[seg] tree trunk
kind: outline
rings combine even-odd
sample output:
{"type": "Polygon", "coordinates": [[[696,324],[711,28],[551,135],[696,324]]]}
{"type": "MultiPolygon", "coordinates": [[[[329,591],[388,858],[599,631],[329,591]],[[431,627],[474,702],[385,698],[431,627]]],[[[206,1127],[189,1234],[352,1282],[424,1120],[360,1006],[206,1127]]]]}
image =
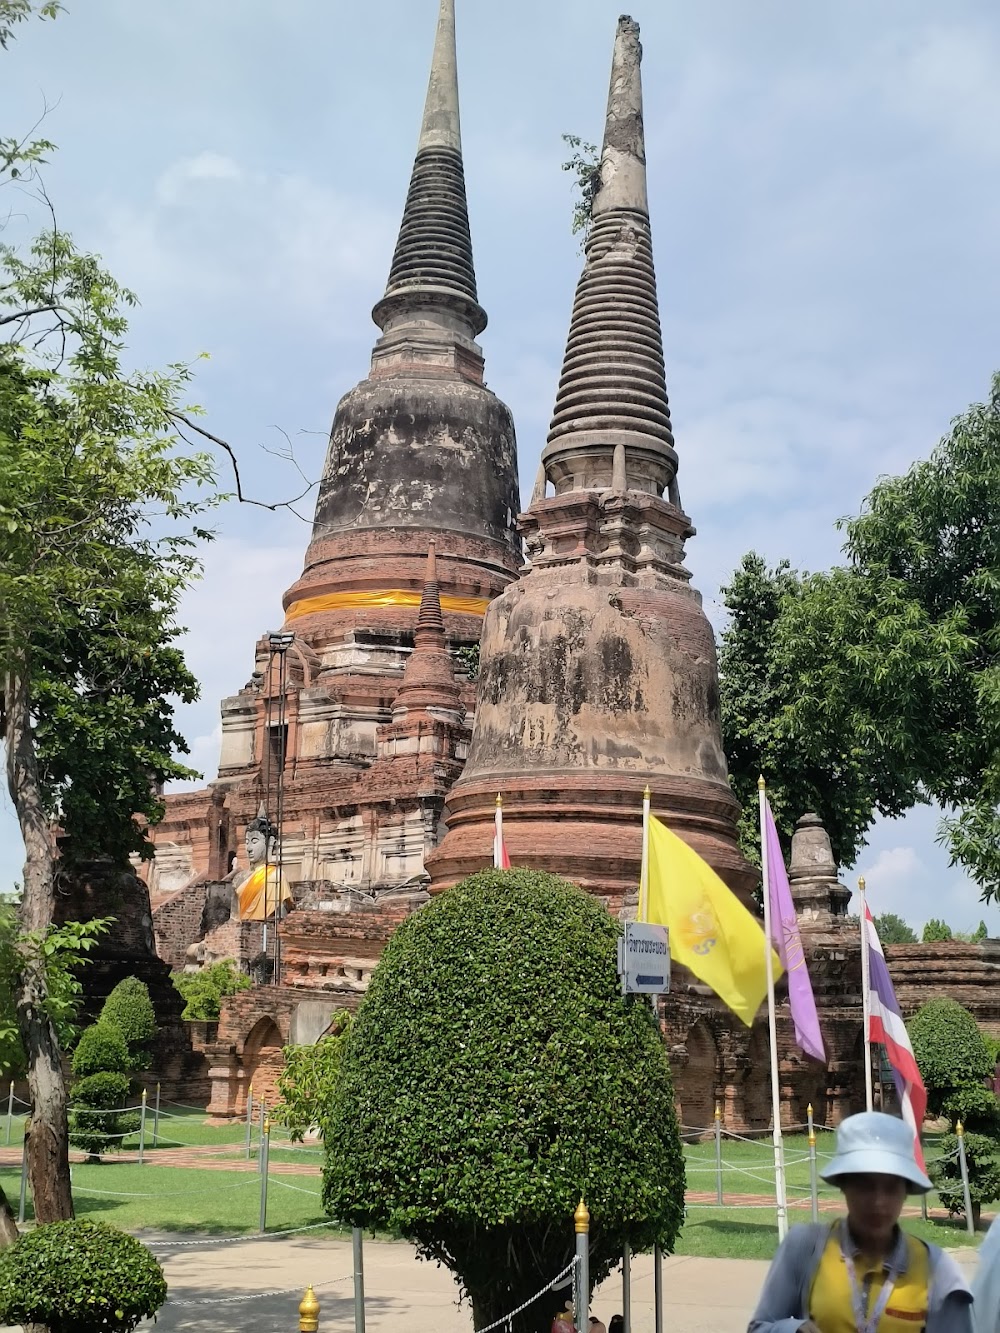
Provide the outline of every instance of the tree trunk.
{"type": "Polygon", "coordinates": [[[44,959],[37,945],[53,922],[55,853],[51,827],[43,806],[31,725],[27,662],[23,656],[8,673],[5,681],[7,778],[10,795],[16,811],[26,850],[20,920],[23,938],[20,947],[23,962],[14,988],[18,1025],[28,1064],[28,1079],[32,1109],[27,1141],[28,1169],[36,1220],[43,1223],[73,1218],[68,1151],[67,1095],[57,1034],[45,1006],[48,998],[44,959]]]}

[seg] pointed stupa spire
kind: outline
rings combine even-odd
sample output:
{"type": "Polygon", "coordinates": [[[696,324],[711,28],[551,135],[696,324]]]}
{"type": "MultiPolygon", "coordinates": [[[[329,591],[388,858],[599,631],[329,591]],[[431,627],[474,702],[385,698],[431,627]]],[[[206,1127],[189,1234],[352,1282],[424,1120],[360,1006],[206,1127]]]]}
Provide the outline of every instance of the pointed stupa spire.
{"type": "Polygon", "coordinates": [[[437,708],[463,712],[459,688],[455,679],[453,662],[447,644],[437,577],[435,543],[432,539],[429,545],[425,578],[414,636],[414,648],[407,662],[402,681],[393,704],[394,713],[413,708],[437,708]]]}
{"type": "Polygon", "coordinates": [[[455,316],[471,338],[486,328],[487,316],[479,304],[470,231],[461,142],[454,0],[442,0],[424,114],[415,162],[385,296],[373,311],[373,319],[384,330],[418,314],[425,319],[445,311],[454,322],[455,316]]]}
{"type": "Polygon", "coordinates": [[[542,461],[558,495],[576,489],[604,490],[613,485],[616,446],[624,446],[627,488],[660,494],[673,483],[677,463],[670,420],[648,210],[641,77],[642,50],[637,23],[625,15],[619,21],[614,51],[606,127],[584,269],[578,286],[555,409],[542,461]]]}

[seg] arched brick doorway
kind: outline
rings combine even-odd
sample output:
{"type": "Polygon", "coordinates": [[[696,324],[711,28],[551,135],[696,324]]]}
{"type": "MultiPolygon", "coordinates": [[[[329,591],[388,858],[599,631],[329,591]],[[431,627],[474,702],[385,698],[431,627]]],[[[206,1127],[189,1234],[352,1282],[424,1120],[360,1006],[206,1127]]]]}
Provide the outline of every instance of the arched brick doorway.
{"type": "Polygon", "coordinates": [[[713,1129],[719,1064],[718,1049],[707,1022],[702,1018],[697,1021],[687,1033],[684,1043],[687,1058],[675,1074],[675,1087],[680,1119],[686,1134],[696,1129],[710,1134],[713,1129]]]}
{"type": "Polygon", "coordinates": [[[252,1084],[255,1103],[265,1102],[272,1107],[278,1099],[277,1080],[283,1068],[282,1048],[283,1043],[280,1031],[273,1018],[265,1016],[256,1023],[246,1038],[243,1053],[243,1066],[246,1073],[245,1085],[252,1084]]]}

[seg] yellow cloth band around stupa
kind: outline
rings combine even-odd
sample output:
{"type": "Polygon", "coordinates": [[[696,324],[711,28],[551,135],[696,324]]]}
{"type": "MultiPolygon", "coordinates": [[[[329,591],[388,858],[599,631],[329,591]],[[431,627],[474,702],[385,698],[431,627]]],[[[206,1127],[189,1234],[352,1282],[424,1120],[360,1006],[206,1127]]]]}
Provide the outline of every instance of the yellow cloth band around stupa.
{"type": "MultiPolygon", "coordinates": [[[[307,615],[337,610],[356,610],[395,606],[406,607],[420,607],[421,593],[407,590],[383,590],[379,591],[355,591],[331,593],[305,598],[292,603],[285,614],[286,623],[307,615]]],[[[490,598],[462,597],[441,594],[440,603],[443,611],[458,614],[483,616],[490,603],[490,598]]]]}

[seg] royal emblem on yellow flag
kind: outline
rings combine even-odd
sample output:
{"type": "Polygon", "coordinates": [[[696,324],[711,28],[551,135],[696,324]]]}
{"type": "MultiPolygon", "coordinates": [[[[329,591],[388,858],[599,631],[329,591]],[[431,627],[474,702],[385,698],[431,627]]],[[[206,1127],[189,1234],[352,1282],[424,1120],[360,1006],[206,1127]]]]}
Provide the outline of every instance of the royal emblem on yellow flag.
{"type": "MultiPolygon", "coordinates": [[[[711,988],[748,1027],[767,993],[764,928],[739,901],[716,873],[698,854],[652,815],[648,825],[648,876],[640,895],[640,915],[643,920],[668,927],[671,957],[711,988]]],[[[772,949],[774,977],[781,976],[781,963],[772,949]]]]}

